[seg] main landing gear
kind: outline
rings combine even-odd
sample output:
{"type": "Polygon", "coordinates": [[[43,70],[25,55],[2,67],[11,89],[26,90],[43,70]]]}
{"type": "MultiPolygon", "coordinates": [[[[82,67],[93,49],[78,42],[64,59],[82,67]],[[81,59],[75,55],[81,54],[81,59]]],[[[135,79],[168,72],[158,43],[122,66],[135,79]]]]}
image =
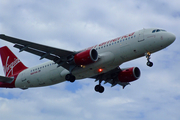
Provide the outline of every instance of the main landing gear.
{"type": "Polygon", "coordinates": [[[72,84],[76,79],[76,78],[72,73],[73,69],[77,66],[75,65],[71,65],[69,69],[69,71],[70,73],[65,76],[65,78],[66,80],[71,82],[72,84]]]}
{"type": "Polygon", "coordinates": [[[149,52],[145,53],[145,55],[147,59],[147,66],[152,67],[153,66],[153,62],[150,61],[150,58],[151,54],[152,53],[149,52]]]}
{"type": "Polygon", "coordinates": [[[66,80],[72,82],[74,82],[76,78],[75,77],[75,76],[71,74],[67,74],[65,77],[66,80]]]}
{"type": "Polygon", "coordinates": [[[99,84],[94,87],[95,91],[101,93],[105,92],[104,91],[104,87],[102,86],[101,85],[102,80],[99,80],[99,84]]]}

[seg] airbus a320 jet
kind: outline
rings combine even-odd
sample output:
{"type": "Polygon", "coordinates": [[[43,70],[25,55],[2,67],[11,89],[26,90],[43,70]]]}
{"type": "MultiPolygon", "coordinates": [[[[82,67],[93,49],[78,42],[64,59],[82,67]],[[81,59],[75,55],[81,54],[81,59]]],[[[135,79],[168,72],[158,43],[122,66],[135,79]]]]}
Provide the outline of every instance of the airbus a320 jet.
{"type": "Polygon", "coordinates": [[[0,52],[2,63],[4,69],[5,77],[0,75],[0,87],[9,88],[18,88],[25,89],[33,87],[38,87],[47,86],[59,83],[66,81],[75,82],[73,81],[88,78],[92,78],[99,83],[94,87],[95,91],[100,93],[104,92],[104,88],[102,85],[102,80],[105,83],[109,83],[113,86],[117,85],[121,85],[123,88],[131,82],[136,80],[140,78],[141,73],[139,67],[123,68],[118,67],[123,63],[134,59],[145,56],[147,59],[147,66],[152,67],[154,63],[150,61],[151,54],[165,48],[175,41],[176,38],[175,35],[162,29],[157,29],[151,28],[149,29],[142,29],[120,37],[113,39],[79,51],[71,51],[39,44],[24,40],[12,37],[0,33],[0,39],[13,43],[15,48],[18,48],[20,52],[25,51],[39,56],[41,60],[45,58],[51,61],[29,68],[24,65],[11,51],[8,47],[4,46],[5,47],[0,48],[0,52]]]}

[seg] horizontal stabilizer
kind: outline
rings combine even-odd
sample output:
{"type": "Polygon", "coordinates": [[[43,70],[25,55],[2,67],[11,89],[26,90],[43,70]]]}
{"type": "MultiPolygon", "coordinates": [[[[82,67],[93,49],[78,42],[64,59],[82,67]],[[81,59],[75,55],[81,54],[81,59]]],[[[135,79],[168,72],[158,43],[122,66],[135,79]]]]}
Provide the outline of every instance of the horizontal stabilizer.
{"type": "Polygon", "coordinates": [[[14,79],[15,78],[3,77],[5,76],[0,76],[0,82],[9,83],[11,83],[14,79]]]}

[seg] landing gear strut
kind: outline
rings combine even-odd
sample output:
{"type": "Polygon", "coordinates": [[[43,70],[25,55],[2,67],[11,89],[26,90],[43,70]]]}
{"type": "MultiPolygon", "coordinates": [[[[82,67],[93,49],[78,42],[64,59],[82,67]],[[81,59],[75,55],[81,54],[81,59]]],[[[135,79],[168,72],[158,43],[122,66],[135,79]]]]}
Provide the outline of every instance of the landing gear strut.
{"type": "Polygon", "coordinates": [[[72,82],[74,82],[76,78],[75,77],[75,76],[71,74],[67,74],[65,77],[66,80],[72,82]]]}
{"type": "Polygon", "coordinates": [[[145,53],[145,55],[147,59],[147,66],[152,67],[153,66],[153,62],[150,61],[150,58],[151,54],[152,53],[149,52],[145,53]]]}
{"type": "Polygon", "coordinates": [[[95,91],[101,93],[105,92],[104,91],[104,87],[102,86],[101,85],[102,80],[99,80],[99,84],[94,87],[95,91]]]}

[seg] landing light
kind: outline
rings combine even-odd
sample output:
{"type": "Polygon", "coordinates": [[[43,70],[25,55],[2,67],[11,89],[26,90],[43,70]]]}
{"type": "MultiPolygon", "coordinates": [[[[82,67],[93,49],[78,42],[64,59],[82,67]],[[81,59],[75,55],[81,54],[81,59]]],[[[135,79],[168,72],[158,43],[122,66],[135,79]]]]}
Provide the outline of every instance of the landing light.
{"type": "Polygon", "coordinates": [[[102,72],[103,70],[104,69],[100,68],[99,67],[98,72],[102,72]]]}

